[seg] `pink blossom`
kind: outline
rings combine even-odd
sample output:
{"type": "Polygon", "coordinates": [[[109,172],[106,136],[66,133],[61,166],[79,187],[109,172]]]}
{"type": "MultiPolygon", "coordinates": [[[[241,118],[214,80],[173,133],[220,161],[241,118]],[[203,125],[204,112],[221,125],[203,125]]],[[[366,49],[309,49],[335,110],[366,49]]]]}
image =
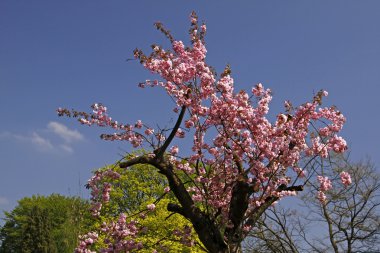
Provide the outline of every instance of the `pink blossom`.
{"type": "Polygon", "coordinates": [[[148,128],[147,128],[144,133],[147,135],[152,135],[154,133],[154,129],[148,128]]]}
{"type": "Polygon", "coordinates": [[[352,182],[350,174],[344,171],[343,170],[340,174],[340,176],[342,183],[346,186],[350,185],[352,182]]]}
{"type": "Polygon", "coordinates": [[[306,174],[305,170],[302,169],[298,167],[294,167],[293,169],[295,173],[296,171],[297,175],[301,178],[303,178],[307,175],[306,174]]]}
{"type": "Polygon", "coordinates": [[[96,232],[90,232],[85,235],[81,236],[79,236],[79,244],[77,248],[76,248],[74,252],[77,253],[95,253],[95,252],[88,249],[88,247],[89,247],[97,241],[99,236],[98,235],[96,232]]]}
{"type": "Polygon", "coordinates": [[[185,226],[181,229],[175,229],[173,232],[174,235],[180,239],[179,241],[183,244],[189,247],[191,247],[193,246],[195,242],[194,241],[191,237],[191,232],[192,230],[190,226],[185,226]]]}
{"type": "Polygon", "coordinates": [[[337,153],[341,153],[345,151],[347,149],[347,145],[345,140],[343,138],[336,135],[334,135],[328,142],[328,144],[331,148],[333,150],[337,153]]]}
{"type": "Polygon", "coordinates": [[[201,27],[202,32],[206,32],[207,29],[205,24],[204,23],[201,27]]]}
{"type": "Polygon", "coordinates": [[[165,141],[166,137],[162,134],[156,134],[157,141],[158,140],[161,142],[165,141]]]}
{"type": "Polygon", "coordinates": [[[252,92],[254,95],[259,97],[260,96],[263,94],[263,85],[260,83],[258,83],[253,89],[252,87],[252,92]]]}
{"type": "Polygon", "coordinates": [[[332,189],[332,185],[331,181],[328,177],[318,176],[317,178],[320,184],[320,191],[323,192],[327,191],[331,189],[332,189]]]}
{"type": "Polygon", "coordinates": [[[178,154],[179,150],[178,146],[176,144],[174,147],[173,145],[170,149],[170,153],[174,156],[178,154]]]}
{"type": "Polygon", "coordinates": [[[135,237],[139,230],[137,226],[137,222],[133,220],[128,222],[127,216],[123,213],[121,213],[117,222],[103,223],[101,230],[105,235],[104,243],[107,248],[100,249],[100,252],[130,252],[133,250],[137,250],[142,248],[142,243],[136,242],[135,237]]]}
{"type": "Polygon", "coordinates": [[[186,120],[185,123],[186,128],[190,128],[194,126],[194,122],[190,120],[186,120]]]}
{"type": "Polygon", "coordinates": [[[325,203],[327,198],[326,197],[325,193],[321,191],[318,191],[317,196],[317,198],[322,204],[325,203]]]}
{"type": "Polygon", "coordinates": [[[147,208],[149,211],[153,211],[156,207],[155,204],[151,203],[153,204],[149,204],[148,203],[147,208]]]}
{"type": "Polygon", "coordinates": [[[143,124],[141,120],[138,120],[135,125],[136,128],[141,129],[143,125],[143,124]]]}
{"type": "Polygon", "coordinates": [[[176,133],[176,137],[180,138],[184,138],[185,136],[185,134],[183,130],[179,128],[176,133]]]}

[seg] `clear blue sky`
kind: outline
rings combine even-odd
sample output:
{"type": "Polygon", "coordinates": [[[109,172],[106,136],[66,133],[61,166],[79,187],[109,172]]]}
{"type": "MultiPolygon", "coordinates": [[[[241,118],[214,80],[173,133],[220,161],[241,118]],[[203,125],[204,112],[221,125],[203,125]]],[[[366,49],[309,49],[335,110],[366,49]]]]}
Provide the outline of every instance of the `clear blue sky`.
{"type": "Polygon", "coordinates": [[[167,45],[167,40],[151,25],[156,21],[162,21],[172,32],[176,38],[188,42],[189,14],[194,9],[207,24],[208,62],[220,72],[228,62],[231,66],[237,89],[248,89],[259,81],[274,91],[274,100],[271,107],[272,113],[281,112],[283,100],[290,99],[296,105],[309,99],[321,88],[328,90],[330,94],[325,104],[338,106],[347,118],[343,134],[349,143],[353,158],[357,160],[369,155],[378,166],[380,161],[379,150],[380,130],[379,100],[380,88],[380,0],[356,1],[347,0],[335,1],[308,1],[302,0],[282,1],[135,1],[67,0],[63,1],[45,0],[1,0],[0,5],[0,169],[0,210],[10,210],[20,198],[34,194],[46,194],[55,193],[89,196],[83,186],[90,175],[90,171],[115,161],[130,147],[125,143],[110,143],[99,140],[100,130],[81,126],[72,120],[57,117],[54,110],[60,106],[87,110],[92,103],[101,102],[107,105],[114,118],[120,121],[131,122],[141,119],[154,125],[156,121],[163,126],[170,123],[172,117],[170,100],[158,89],[138,89],[136,83],[152,77],[135,61],[126,61],[137,46],[147,51],[152,42],[167,45]]]}

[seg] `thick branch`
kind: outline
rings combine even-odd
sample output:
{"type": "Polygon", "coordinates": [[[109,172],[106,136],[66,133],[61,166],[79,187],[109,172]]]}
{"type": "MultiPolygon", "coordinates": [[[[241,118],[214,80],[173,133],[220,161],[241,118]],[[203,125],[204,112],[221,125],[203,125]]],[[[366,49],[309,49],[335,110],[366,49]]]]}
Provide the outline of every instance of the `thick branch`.
{"type": "Polygon", "coordinates": [[[187,215],[186,214],[181,206],[178,205],[173,203],[169,203],[167,206],[167,210],[170,212],[177,213],[185,217],[185,218],[189,218],[185,216],[187,215]]]}
{"type": "Polygon", "coordinates": [[[277,190],[278,192],[285,191],[303,191],[303,187],[304,187],[303,185],[291,186],[288,187],[284,185],[280,185],[277,190]]]}
{"type": "Polygon", "coordinates": [[[186,106],[182,106],[181,111],[176,122],[176,123],[169,136],[165,141],[163,145],[157,150],[156,156],[160,158],[163,156],[166,150],[175,136],[175,135],[181,124],[185,113],[186,111],[186,106]]]}
{"type": "Polygon", "coordinates": [[[143,155],[143,156],[136,157],[123,162],[120,162],[119,165],[120,168],[126,168],[134,165],[141,164],[149,164],[154,165],[154,163],[153,159],[148,157],[147,155],[143,155]]]}
{"type": "MultiPolygon", "coordinates": [[[[258,220],[261,216],[266,210],[268,208],[275,202],[280,198],[278,197],[270,196],[272,197],[268,197],[262,205],[254,210],[254,211],[250,216],[245,224],[249,226],[253,226],[258,220]]],[[[280,185],[277,190],[278,192],[285,191],[303,191],[303,185],[293,186],[288,187],[285,185],[280,185]]]]}
{"type": "Polygon", "coordinates": [[[253,188],[250,184],[246,183],[244,178],[238,181],[237,181],[232,190],[232,195],[230,204],[229,215],[229,219],[234,226],[226,228],[225,233],[227,237],[229,242],[237,242],[241,240],[241,236],[239,230],[243,221],[245,212],[248,208],[249,200],[250,195],[253,193],[253,188]]]}

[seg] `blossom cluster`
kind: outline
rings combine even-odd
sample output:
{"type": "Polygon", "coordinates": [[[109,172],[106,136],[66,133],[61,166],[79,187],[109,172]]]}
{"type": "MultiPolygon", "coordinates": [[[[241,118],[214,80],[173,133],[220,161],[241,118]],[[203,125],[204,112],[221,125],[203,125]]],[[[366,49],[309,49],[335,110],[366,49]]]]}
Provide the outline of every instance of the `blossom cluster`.
{"type": "MultiPolygon", "coordinates": [[[[142,248],[142,244],[136,241],[135,238],[139,230],[137,226],[137,222],[133,220],[127,222],[127,216],[123,213],[121,213],[117,222],[104,223],[102,224],[100,233],[102,233],[104,238],[103,243],[107,246],[99,251],[103,253],[110,252],[128,252],[132,250],[138,250],[142,248]]],[[[109,169],[96,171],[92,177],[88,181],[87,187],[91,189],[91,204],[92,202],[91,212],[95,218],[99,216],[103,204],[109,202],[111,189],[112,189],[110,181],[115,180],[120,178],[120,174],[110,168],[109,169]]],[[[78,246],[76,249],[75,253],[94,253],[90,249],[92,245],[96,243],[99,239],[98,233],[94,232],[90,232],[87,234],[79,237],[80,241],[78,246]]],[[[150,210],[154,210],[155,204],[151,204],[146,207],[150,210]]]]}
{"type": "Polygon", "coordinates": [[[102,203],[106,203],[108,202],[110,198],[111,184],[106,181],[107,180],[114,180],[120,178],[120,174],[110,169],[103,171],[96,171],[94,176],[91,177],[88,181],[87,187],[91,189],[91,201],[92,205],[91,212],[93,216],[98,216],[100,215],[100,211],[102,207],[102,203]]]}
{"type": "Polygon", "coordinates": [[[155,210],[156,207],[155,204],[151,203],[153,204],[148,204],[147,207],[148,210],[151,211],[155,210]]]}
{"type": "MultiPolygon", "coordinates": [[[[318,176],[317,179],[319,182],[319,190],[317,194],[317,198],[322,204],[326,202],[327,198],[325,194],[325,192],[330,190],[333,188],[332,181],[327,177],[322,176],[318,176]]],[[[349,173],[344,171],[342,171],[339,175],[342,183],[343,185],[348,186],[352,183],[351,177],[349,173]]]]}
{"type": "Polygon", "coordinates": [[[195,243],[191,235],[191,231],[192,231],[191,227],[187,226],[185,226],[181,229],[175,229],[173,232],[174,235],[179,238],[179,241],[184,245],[189,246],[187,247],[192,247],[195,243]]]}
{"type": "Polygon", "coordinates": [[[138,250],[143,247],[142,243],[136,242],[135,238],[139,231],[136,221],[133,220],[127,223],[127,216],[123,213],[121,213],[117,222],[112,222],[108,224],[103,223],[101,231],[106,234],[106,238],[103,242],[108,246],[100,251],[103,253],[114,253],[129,252],[133,250],[138,250]]]}
{"type": "Polygon", "coordinates": [[[332,189],[332,185],[331,181],[328,177],[318,176],[317,178],[320,184],[320,190],[324,192],[324,191],[328,191],[328,190],[332,189]]]}
{"type": "Polygon", "coordinates": [[[319,190],[317,194],[317,198],[321,203],[325,203],[325,202],[327,198],[325,194],[325,192],[331,189],[332,189],[332,183],[330,179],[328,177],[318,176],[317,179],[319,181],[320,185],[319,190]]]}
{"type": "Polygon", "coordinates": [[[350,174],[347,172],[343,171],[340,173],[340,177],[343,185],[344,184],[346,186],[350,185],[352,182],[350,174]]]}
{"type": "Polygon", "coordinates": [[[101,139],[113,141],[116,140],[131,142],[132,146],[136,148],[142,145],[143,142],[148,140],[147,137],[155,135],[155,137],[158,141],[162,141],[163,137],[159,134],[154,135],[154,131],[152,128],[145,126],[141,120],[139,120],[134,124],[123,124],[113,120],[108,114],[107,107],[100,103],[96,103],[91,106],[93,110],[90,114],[84,112],[72,111],[62,108],[58,108],[57,112],[59,116],[77,117],[79,122],[84,125],[90,126],[95,125],[102,127],[111,127],[118,132],[111,134],[105,134],[101,135],[101,139]]]}
{"type": "Polygon", "coordinates": [[[77,248],[75,249],[75,253],[96,253],[95,251],[91,251],[91,250],[87,248],[89,247],[95,243],[98,239],[99,235],[95,232],[90,232],[85,235],[79,236],[79,244],[77,248]]]}
{"type": "MultiPolygon", "coordinates": [[[[100,253],[116,253],[129,252],[133,250],[138,250],[142,248],[142,243],[136,242],[135,237],[139,231],[136,225],[136,222],[134,221],[127,222],[127,217],[123,212],[119,217],[118,221],[109,223],[103,223],[101,230],[105,235],[103,242],[106,246],[100,249],[100,253]]],[[[78,246],[75,250],[75,253],[94,253],[96,252],[89,249],[95,242],[99,240],[99,235],[95,232],[90,232],[87,234],[79,237],[80,241],[78,246]]]]}

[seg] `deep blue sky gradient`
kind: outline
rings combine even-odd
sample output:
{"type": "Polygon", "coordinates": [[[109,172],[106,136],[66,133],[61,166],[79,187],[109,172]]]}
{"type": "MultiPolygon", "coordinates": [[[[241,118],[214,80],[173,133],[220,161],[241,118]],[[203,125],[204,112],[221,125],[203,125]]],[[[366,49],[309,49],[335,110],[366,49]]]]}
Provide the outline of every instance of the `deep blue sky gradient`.
{"type": "Polygon", "coordinates": [[[283,102],[287,98],[297,105],[312,98],[313,94],[322,88],[328,90],[330,94],[325,105],[335,105],[348,117],[343,133],[349,144],[352,158],[358,160],[369,155],[377,165],[380,161],[379,150],[380,133],[379,129],[380,53],[380,0],[307,1],[303,0],[281,1],[163,1],[37,0],[33,1],[1,0],[0,5],[0,169],[0,210],[10,210],[20,198],[34,194],[49,194],[55,192],[63,194],[89,196],[83,186],[93,170],[115,161],[131,147],[125,143],[107,143],[98,138],[99,134],[107,131],[81,126],[72,120],[57,117],[54,110],[60,106],[85,110],[94,102],[101,102],[107,105],[113,118],[126,122],[134,122],[139,119],[152,124],[170,125],[172,103],[162,90],[156,88],[142,90],[136,87],[139,82],[153,77],[135,61],[125,61],[133,57],[132,52],[137,46],[147,52],[152,42],[168,46],[167,40],[151,25],[156,21],[161,21],[170,29],[175,37],[188,43],[189,14],[194,9],[207,24],[208,32],[206,39],[208,50],[207,62],[221,72],[226,64],[230,64],[237,89],[249,89],[260,81],[275,92],[271,108],[271,116],[281,111],[283,102]],[[75,130],[83,137],[66,139],[54,132],[51,121],[64,124],[71,132],[75,130]]]}

